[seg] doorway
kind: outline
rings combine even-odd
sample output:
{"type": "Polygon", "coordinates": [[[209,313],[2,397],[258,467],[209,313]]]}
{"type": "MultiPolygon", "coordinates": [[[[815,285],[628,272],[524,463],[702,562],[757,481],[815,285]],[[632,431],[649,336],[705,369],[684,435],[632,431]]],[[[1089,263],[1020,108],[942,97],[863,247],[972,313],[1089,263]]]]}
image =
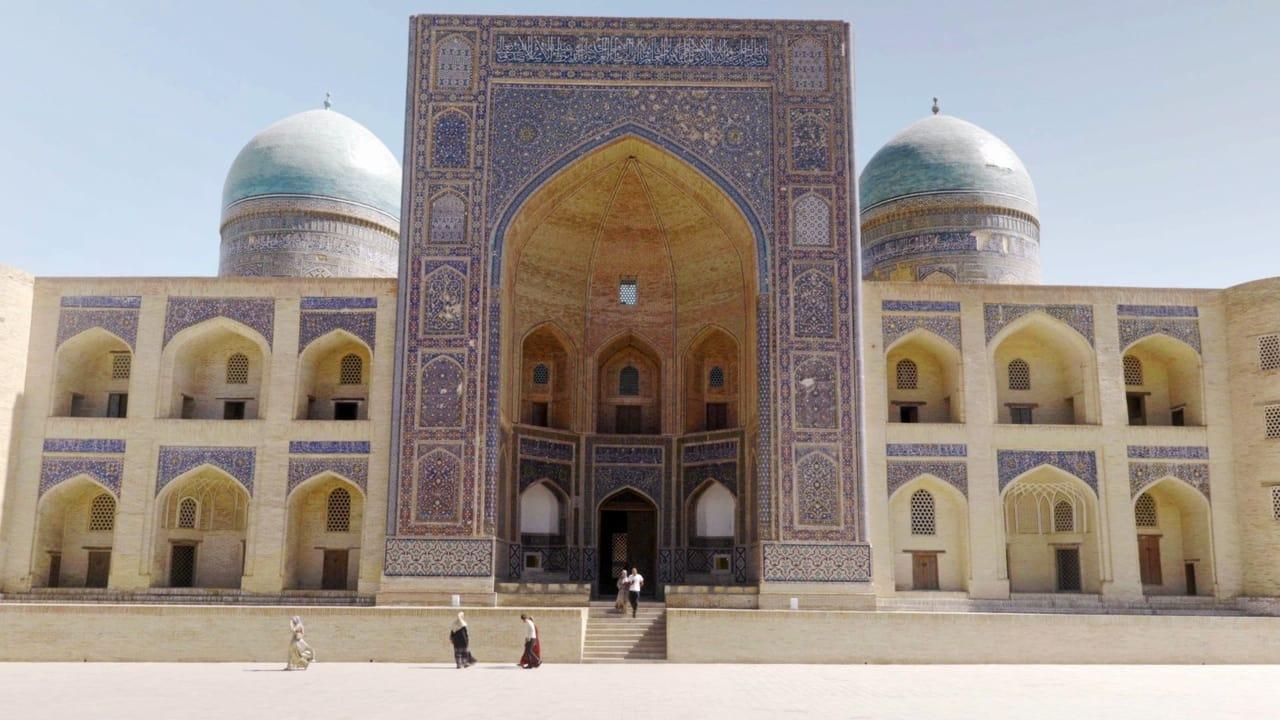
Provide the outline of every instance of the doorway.
{"type": "Polygon", "coordinates": [[[912,552],[913,579],[912,590],[939,590],[938,560],[938,552],[912,552]]]}
{"type": "Polygon", "coordinates": [[[108,584],[111,550],[89,550],[88,555],[88,564],[85,588],[106,588],[108,584]]]}
{"type": "Polygon", "coordinates": [[[608,498],[599,508],[598,538],[599,576],[598,593],[603,597],[614,597],[618,591],[616,583],[620,570],[636,567],[645,580],[641,595],[653,596],[657,587],[656,567],[657,523],[657,509],[647,498],[630,490],[622,490],[608,498]]]}
{"type": "Polygon", "coordinates": [[[179,545],[175,544],[171,548],[169,588],[194,587],[196,559],[196,546],[187,544],[179,545]]]}
{"type": "Polygon", "coordinates": [[[322,590],[347,590],[348,561],[349,551],[345,549],[339,550],[325,549],[323,555],[322,590]]]}
{"type": "Polygon", "coordinates": [[[1082,588],[1080,553],[1079,548],[1075,547],[1066,548],[1060,547],[1055,549],[1056,566],[1057,592],[1080,592],[1082,588]]]}
{"type": "Polygon", "coordinates": [[[1160,536],[1152,534],[1138,535],[1138,543],[1141,584],[1146,585],[1163,585],[1161,564],[1160,545],[1160,536]]]}

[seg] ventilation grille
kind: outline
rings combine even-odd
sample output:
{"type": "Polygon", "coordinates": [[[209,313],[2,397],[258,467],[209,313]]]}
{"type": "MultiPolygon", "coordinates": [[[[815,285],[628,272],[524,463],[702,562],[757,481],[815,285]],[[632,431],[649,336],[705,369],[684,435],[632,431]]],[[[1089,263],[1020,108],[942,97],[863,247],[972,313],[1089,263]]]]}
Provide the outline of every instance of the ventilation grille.
{"type": "Polygon", "coordinates": [[[343,385],[358,385],[362,383],[363,379],[363,361],[358,355],[352,354],[348,354],[343,357],[340,362],[339,382],[343,385]]]}
{"type": "Polygon", "coordinates": [[[1031,390],[1031,385],[1030,370],[1027,362],[1020,359],[1015,359],[1008,364],[1008,386],[1010,390],[1031,390]]]}
{"type": "Polygon", "coordinates": [[[936,535],[936,518],[934,497],[926,490],[921,489],[914,492],[910,499],[910,522],[912,535],[936,535]]]}
{"type": "Polygon", "coordinates": [[[1153,497],[1146,493],[1140,495],[1135,504],[1135,520],[1137,527],[1153,528],[1158,527],[1157,508],[1153,497]]]}
{"type": "Polygon", "coordinates": [[[1060,501],[1054,506],[1053,517],[1054,532],[1061,533],[1070,533],[1075,531],[1074,510],[1071,504],[1066,501],[1060,501]]]}
{"type": "Polygon", "coordinates": [[[326,531],[344,533],[350,531],[351,503],[350,493],[344,488],[336,488],[328,496],[326,524],[326,531]]]}
{"type": "Polygon", "coordinates": [[[114,380],[128,380],[131,375],[131,355],[128,353],[113,353],[112,358],[111,378],[114,380]]]}
{"type": "Polygon", "coordinates": [[[1258,340],[1259,366],[1261,370],[1271,370],[1280,369],[1280,335],[1274,334],[1260,336],[1258,340]]]}
{"type": "Polygon", "coordinates": [[[912,390],[917,389],[918,383],[918,367],[916,363],[909,359],[905,359],[898,362],[896,368],[896,384],[898,389],[905,390],[912,390]]]}
{"type": "Polygon", "coordinates": [[[247,356],[241,353],[237,353],[229,356],[226,367],[226,384],[247,384],[249,364],[247,356]]]}
{"type": "Polygon", "coordinates": [[[91,504],[89,516],[88,530],[91,532],[110,531],[114,530],[115,500],[111,495],[104,493],[94,498],[91,504]]]}
{"type": "Polygon", "coordinates": [[[1127,355],[1123,357],[1123,368],[1125,384],[1128,386],[1140,386],[1144,384],[1143,371],[1143,367],[1141,361],[1137,358],[1131,355],[1127,355]]]}

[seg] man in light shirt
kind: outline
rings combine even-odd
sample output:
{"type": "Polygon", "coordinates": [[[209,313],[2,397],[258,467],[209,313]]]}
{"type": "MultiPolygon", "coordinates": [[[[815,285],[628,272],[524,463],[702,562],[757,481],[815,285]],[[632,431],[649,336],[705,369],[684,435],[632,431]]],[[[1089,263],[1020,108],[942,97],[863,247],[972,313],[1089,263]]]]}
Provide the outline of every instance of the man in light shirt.
{"type": "Polygon", "coordinates": [[[628,595],[634,618],[637,614],[640,592],[644,582],[644,578],[639,573],[637,568],[633,567],[630,574],[626,579],[628,590],[628,595]]]}

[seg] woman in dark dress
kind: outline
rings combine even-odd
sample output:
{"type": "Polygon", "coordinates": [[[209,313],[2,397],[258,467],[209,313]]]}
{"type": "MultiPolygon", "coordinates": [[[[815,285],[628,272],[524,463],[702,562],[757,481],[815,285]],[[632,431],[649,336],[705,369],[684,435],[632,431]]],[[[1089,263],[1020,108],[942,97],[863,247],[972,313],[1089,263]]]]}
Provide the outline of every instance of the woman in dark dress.
{"type": "Polygon", "coordinates": [[[521,613],[521,620],[525,623],[526,633],[524,651],[518,665],[525,669],[535,669],[541,665],[541,655],[540,638],[532,617],[521,613]]]}
{"type": "Polygon", "coordinates": [[[454,649],[455,662],[458,669],[463,669],[472,665],[476,662],[469,650],[469,634],[463,611],[459,612],[456,619],[452,624],[450,634],[450,640],[454,649]]]}

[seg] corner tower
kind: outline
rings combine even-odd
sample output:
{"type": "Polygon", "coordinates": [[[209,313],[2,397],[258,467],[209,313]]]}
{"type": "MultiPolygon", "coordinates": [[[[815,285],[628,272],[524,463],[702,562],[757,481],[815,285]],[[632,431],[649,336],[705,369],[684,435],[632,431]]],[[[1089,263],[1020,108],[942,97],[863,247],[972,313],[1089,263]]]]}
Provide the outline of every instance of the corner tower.
{"type": "Polygon", "coordinates": [[[222,202],[220,276],[363,277],[393,277],[397,275],[401,176],[401,167],[387,147],[369,129],[330,108],[328,99],[323,109],[301,112],[270,125],[249,141],[235,158],[225,180],[222,202]]]}
{"type": "Polygon", "coordinates": [[[934,114],[910,125],[885,144],[871,159],[860,176],[861,236],[864,280],[1024,284],[1040,284],[1038,203],[1032,181],[1022,162],[1009,146],[987,131],[960,118],[939,114],[935,98],[934,114]]]}

